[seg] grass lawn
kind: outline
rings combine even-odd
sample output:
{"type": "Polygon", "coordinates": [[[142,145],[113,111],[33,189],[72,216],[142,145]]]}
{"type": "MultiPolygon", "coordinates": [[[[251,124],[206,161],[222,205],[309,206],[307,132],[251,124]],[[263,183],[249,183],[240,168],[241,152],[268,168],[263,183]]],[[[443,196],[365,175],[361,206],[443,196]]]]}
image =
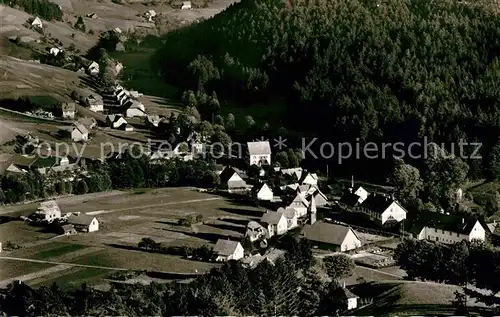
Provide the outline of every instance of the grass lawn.
{"type": "Polygon", "coordinates": [[[0,280],[3,280],[31,273],[50,268],[55,265],[52,264],[40,263],[29,263],[18,261],[8,260],[0,258],[0,280]]]}
{"type": "Polygon", "coordinates": [[[85,248],[86,246],[78,244],[65,244],[65,245],[35,253],[33,257],[37,259],[48,259],[79,250],[85,248]]]}
{"type": "Polygon", "coordinates": [[[54,276],[50,276],[37,280],[32,281],[31,286],[37,287],[44,286],[48,286],[56,282],[61,288],[72,288],[79,287],[83,283],[92,284],[104,278],[113,271],[101,269],[91,268],[75,268],[74,270],[68,271],[68,274],[58,274],[54,276]]]}

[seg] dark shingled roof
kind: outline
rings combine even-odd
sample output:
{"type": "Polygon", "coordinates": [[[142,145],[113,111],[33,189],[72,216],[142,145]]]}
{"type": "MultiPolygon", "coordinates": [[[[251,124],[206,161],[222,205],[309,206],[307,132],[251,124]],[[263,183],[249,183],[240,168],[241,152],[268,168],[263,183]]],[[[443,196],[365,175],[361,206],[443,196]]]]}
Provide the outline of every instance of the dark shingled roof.
{"type": "Polygon", "coordinates": [[[361,197],[353,193],[347,192],[341,197],[340,202],[346,205],[351,206],[353,207],[358,205],[358,202],[360,198],[361,197]]]}
{"type": "MultiPolygon", "coordinates": [[[[466,218],[454,215],[447,215],[442,213],[436,212],[423,212],[419,214],[419,218],[415,222],[410,231],[418,234],[422,229],[425,226],[432,228],[464,234],[469,234],[476,223],[478,219],[474,217],[466,217],[466,218]]],[[[480,221],[482,226],[487,230],[487,227],[480,221]]]]}
{"type": "Polygon", "coordinates": [[[84,215],[80,214],[82,215],[72,215],[68,218],[68,222],[69,224],[84,225],[90,225],[95,216],[88,215],[84,215]]]}
{"type": "Polygon", "coordinates": [[[235,251],[239,243],[239,242],[236,241],[219,239],[213,249],[213,250],[216,254],[221,255],[227,256],[232,255],[235,251]]]}
{"type": "Polygon", "coordinates": [[[361,206],[370,210],[376,213],[381,214],[395,201],[390,197],[378,194],[372,194],[368,196],[366,200],[362,202],[361,206]]]}
{"type": "Polygon", "coordinates": [[[352,230],[350,227],[334,224],[322,222],[317,222],[312,225],[305,225],[301,232],[302,236],[309,240],[337,245],[341,245],[350,229],[352,230]]]}

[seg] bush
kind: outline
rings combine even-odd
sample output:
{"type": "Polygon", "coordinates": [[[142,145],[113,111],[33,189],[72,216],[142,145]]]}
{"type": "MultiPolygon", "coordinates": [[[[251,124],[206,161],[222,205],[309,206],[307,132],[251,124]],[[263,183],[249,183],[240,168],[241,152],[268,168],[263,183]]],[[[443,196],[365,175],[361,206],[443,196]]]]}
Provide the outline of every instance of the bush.
{"type": "Polygon", "coordinates": [[[185,226],[187,227],[192,225],[193,224],[201,222],[203,220],[203,216],[199,214],[195,214],[197,215],[188,215],[187,217],[180,219],[179,220],[179,225],[185,226]]]}

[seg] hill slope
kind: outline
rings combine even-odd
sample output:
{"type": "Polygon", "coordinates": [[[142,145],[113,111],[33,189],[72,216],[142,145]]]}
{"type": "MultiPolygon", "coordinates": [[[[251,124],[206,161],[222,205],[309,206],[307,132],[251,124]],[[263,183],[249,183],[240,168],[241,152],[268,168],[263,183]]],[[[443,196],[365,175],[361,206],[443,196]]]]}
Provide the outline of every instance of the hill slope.
{"type": "Polygon", "coordinates": [[[383,137],[396,140],[412,141],[420,135],[427,135],[438,140],[456,139],[465,133],[471,138],[475,137],[496,139],[500,122],[499,102],[500,48],[500,18],[481,4],[472,5],[450,0],[330,0],[308,1],[244,0],[211,19],[169,34],[163,49],[158,51],[157,59],[161,64],[166,80],[186,88],[203,87],[240,102],[262,100],[276,96],[288,98],[287,111],[289,124],[304,130],[346,137],[383,137]]]}

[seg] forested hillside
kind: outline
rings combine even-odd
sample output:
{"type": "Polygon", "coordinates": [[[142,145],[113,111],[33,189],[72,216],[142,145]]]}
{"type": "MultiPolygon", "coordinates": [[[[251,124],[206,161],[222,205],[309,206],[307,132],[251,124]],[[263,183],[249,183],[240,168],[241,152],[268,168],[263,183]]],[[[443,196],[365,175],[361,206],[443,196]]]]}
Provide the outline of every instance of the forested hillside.
{"type": "Polygon", "coordinates": [[[296,129],[344,139],[360,138],[409,142],[424,135],[436,141],[452,141],[464,136],[471,140],[477,138],[491,144],[497,139],[500,123],[499,99],[500,95],[500,19],[484,4],[442,0],[329,0],[307,1],[243,0],[210,20],[170,33],[163,48],[157,54],[165,79],[184,88],[214,90],[221,96],[242,103],[267,100],[277,96],[286,98],[287,125],[296,129]]]}

